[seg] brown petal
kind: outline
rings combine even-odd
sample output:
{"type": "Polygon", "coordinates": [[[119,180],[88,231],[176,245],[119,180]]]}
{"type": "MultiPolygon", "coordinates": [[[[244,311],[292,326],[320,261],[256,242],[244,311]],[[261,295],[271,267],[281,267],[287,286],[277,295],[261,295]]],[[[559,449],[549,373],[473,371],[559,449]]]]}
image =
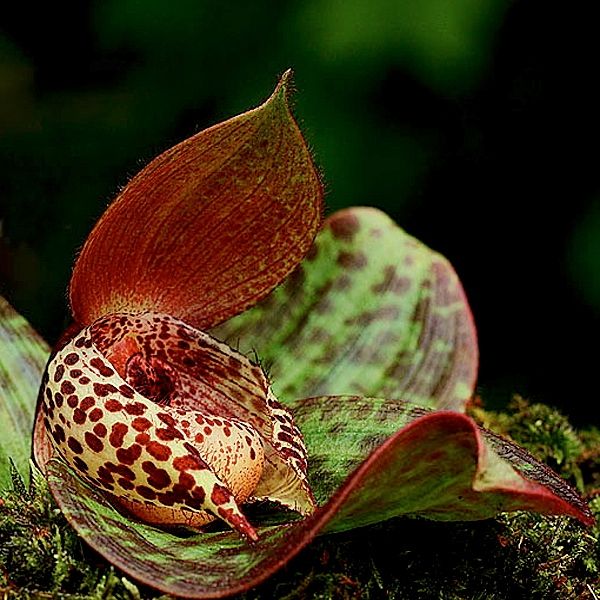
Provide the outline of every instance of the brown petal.
{"type": "Polygon", "coordinates": [[[168,150],[155,159],[132,180],[103,215],[88,238],[76,263],[71,281],[70,296],[73,315],[80,325],[88,325],[101,316],[112,312],[151,310],[176,316],[200,328],[208,328],[244,310],[268,294],[296,265],[308,250],[320,223],[322,207],[322,188],[304,140],[290,112],[286,98],[290,71],[284,75],[271,97],[261,106],[203,131],[168,150]]]}

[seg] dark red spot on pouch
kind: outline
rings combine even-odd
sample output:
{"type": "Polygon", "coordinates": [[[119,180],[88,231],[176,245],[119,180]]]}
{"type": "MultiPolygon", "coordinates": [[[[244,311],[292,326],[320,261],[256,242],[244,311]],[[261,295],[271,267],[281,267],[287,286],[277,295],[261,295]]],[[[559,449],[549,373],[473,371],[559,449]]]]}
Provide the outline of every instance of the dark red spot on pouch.
{"type": "Polygon", "coordinates": [[[152,500],[156,499],[156,492],[150,488],[146,486],[142,485],[138,485],[135,489],[138,494],[144,498],[148,500],[152,500]]]}
{"type": "Polygon", "coordinates": [[[200,499],[188,496],[183,500],[185,504],[185,505],[191,508],[197,509],[198,510],[202,508],[202,502],[200,499]]]}
{"type": "Polygon", "coordinates": [[[170,441],[176,439],[184,439],[183,433],[174,428],[163,428],[156,430],[156,435],[160,440],[165,441],[170,441]]]}
{"type": "Polygon", "coordinates": [[[136,417],[132,422],[132,427],[136,430],[141,432],[145,431],[151,427],[152,425],[151,421],[146,418],[142,417],[136,417]]]}
{"type": "Polygon", "coordinates": [[[123,396],[129,399],[131,399],[134,397],[135,393],[133,389],[129,386],[124,384],[120,386],[119,385],[119,390],[123,396]]]}
{"type": "Polygon", "coordinates": [[[109,437],[109,441],[112,446],[116,448],[120,448],[122,446],[124,438],[128,430],[128,426],[123,423],[115,423],[112,427],[110,436],[109,437]]]}
{"type": "Polygon", "coordinates": [[[360,222],[356,216],[346,212],[342,212],[330,219],[329,224],[334,237],[345,240],[351,240],[360,228],[360,222]]]}
{"type": "Polygon", "coordinates": [[[116,483],[121,486],[123,489],[128,490],[132,490],[135,486],[135,484],[128,480],[123,478],[119,478],[116,483]]]}
{"type": "Polygon", "coordinates": [[[144,461],[142,464],[142,469],[149,475],[148,480],[149,485],[157,489],[163,489],[171,484],[171,479],[168,473],[165,469],[159,468],[149,461],[144,461]]]}
{"type": "Polygon", "coordinates": [[[148,409],[143,403],[139,402],[129,403],[125,405],[125,411],[130,414],[135,416],[136,415],[141,415],[148,409]]]}
{"type": "Polygon", "coordinates": [[[105,437],[107,433],[107,429],[105,425],[102,423],[97,423],[93,428],[94,433],[100,437],[105,437]]]}
{"type": "Polygon", "coordinates": [[[57,443],[62,443],[66,441],[66,438],[64,430],[61,425],[57,424],[56,424],[54,428],[53,437],[57,443]]]}
{"type": "Polygon", "coordinates": [[[231,495],[228,489],[223,486],[216,484],[213,489],[211,494],[211,498],[212,502],[216,505],[221,505],[227,503],[229,500],[231,495]]]}
{"type": "Polygon", "coordinates": [[[61,384],[61,388],[60,389],[61,393],[67,396],[75,393],[76,389],[74,385],[70,381],[66,380],[61,384]]]}
{"type": "Polygon", "coordinates": [[[176,501],[176,496],[173,492],[169,491],[164,493],[157,493],[157,501],[161,504],[165,506],[169,506],[169,507],[174,505],[176,501]]]}
{"type": "Polygon", "coordinates": [[[74,453],[79,454],[83,453],[83,448],[79,441],[72,437],[69,437],[67,441],[68,446],[74,453]]]}
{"type": "Polygon", "coordinates": [[[106,365],[101,359],[96,357],[90,361],[90,365],[98,371],[102,376],[109,377],[114,375],[114,370],[106,365]]]}
{"type": "Polygon", "coordinates": [[[157,416],[162,422],[169,426],[174,427],[177,423],[177,422],[171,415],[164,413],[158,413],[157,416]]]}
{"type": "Polygon", "coordinates": [[[152,456],[158,460],[165,461],[169,459],[171,455],[171,449],[167,446],[158,442],[154,441],[149,441],[146,446],[146,451],[152,456]]]}
{"type": "Polygon", "coordinates": [[[75,408],[75,409],[73,413],[73,421],[79,425],[83,424],[86,420],[86,414],[79,408],[75,408]]]}
{"type": "Polygon", "coordinates": [[[117,465],[111,462],[106,462],[105,465],[107,469],[111,472],[119,474],[122,477],[129,480],[135,480],[135,473],[127,466],[121,464],[117,465]]]}
{"type": "Polygon", "coordinates": [[[173,460],[173,466],[176,470],[180,471],[193,470],[198,470],[203,469],[207,467],[206,463],[198,457],[189,455],[185,455],[187,456],[178,457],[173,460]]]}
{"type": "Polygon", "coordinates": [[[114,483],[113,475],[108,470],[105,466],[100,466],[98,469],[97,474],[98,472],[98,477],[102,480],[110,483],[114,483]]]}
{"type": "Polygon", "coordinates": [[[364,268],[367,264],[367,259],[365,255],[359,252],[352,253],[348,252],[340,252],[337,258],[337,263],[345,268],[350,269],[360,269],[364,268]]]}
{"type": "Polygon", "coordinates": [[[78,362],[79,358],[78,354],[74,353],[70,353],[64,358],[64,362],[68,365],[71,366],[78,362]]]}
{"type": "Polygon", "coordinates": [[[104,407],[110,412],[117,412],[123,409],[123,405],[118,401],[113,399],[109,399],[111,400],[108,400],[104,403],[104,407]]]}
{"type": "Polygon", "coordinates": [[[74,457],[73,457],[72,461],[76,468],[77,468],[81,471],[86,472],[88,471],[88,466],[80,457],[76,456],[74,457]]]}
{"type": "Polygon", "coordinates": [[[189,341],[193,340],[193,337],[188,330],[184,329],[183,327],[179,327],[176,332],[178,337],[182,338],[189,341]]]}
{"type": "Polygon", "coordinates": [[[96,382],[93,385],[94,392],[97,396],[101,397],[105,397],[112,393],[116,393],[117,389],[114,385],[110,384],[104,384],[96,382]]]}
{"type": "Polygon", "coordinates": [[[90,396],[86,396],[81,402],[80,406],[81,410],[86,411],[90,408],[95,405],[95,399],[90,396]]]}
{"type": "Polygon", "coordinates": [[[135,439],[136,443],[138,443],[142,445],[146,445],[150,440],[150,436],[146,433],[140,433],[136,435],[135,439]]]}
{"type": "Polygon", "coordinates": [[[127,448],[119,448],[116,453],[117,459],[122,463],[128,465],[133,465],[135,461],[139,458],[141,454],[142,448],[139,444],[134,444],[127,448]]]}
{"type": "Polygon", "coordinates": [[[204,502],[206,496],[206,492],[202,486],[198,486],[193,489],[191,493],[194,498],[201,504],[204,502]]]}
{"type": "Polygon", "coordinates": [[[180,472],[179,479],[179,484],[190,491],[195,485],[195,478],[190,474],[186,472],[180,472]]]}
{"type": "Polygon", "coordinates": [[[95,422],[99,421],[102,418],[103,414],[102,410],[98,408],[95,408],[90,412],[89,417],[90,421],[95,422]]]}
{"type": "Polygon", "coordinates": [[[65,369],[64,365],[60,364],[56,366],[56,368],[53,379],[54,379],[54,381],[58,383],[62,378],[64,374],[65,370],[65,369]]]}
{"type": "Polygon", "coordinates": [[[104,449],[104,445],[102,441],[94,434],[90,432],[86,432],[84,437],[87,445],[95,452],[99,453],[104,449]]]}

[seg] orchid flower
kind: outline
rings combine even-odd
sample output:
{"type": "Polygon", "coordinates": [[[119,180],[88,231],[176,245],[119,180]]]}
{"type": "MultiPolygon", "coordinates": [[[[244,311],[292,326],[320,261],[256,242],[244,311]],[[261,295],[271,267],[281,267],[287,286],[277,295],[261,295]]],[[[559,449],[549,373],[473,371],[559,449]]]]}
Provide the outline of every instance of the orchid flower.
{"type": "Polygon", "coordinates": [[[322,221],[322,186],[308,150],[287,104],[288,72],[268,100],[259,107],[194,135],[157,157],[128,184],[96,224],[76,260],[69,291],[73,323],[53,352],[4,300],[0,305],[0,366],[8,379],[0,403],[0,417],[12,425],[0,443],[0,483],[6,483],[6,458],[10,456],[25,477],[30,448],[23,435],[35,421],[32,452],[60,508],[82,538],[110,562],[140,582],[181,597],[214,599],[250,589],[286,563],[319,534],[341,531],[402,515],[442,520],[475,520],[518,509],[569,515],[588,525],[594,520],[586,504],[563,480],[519,447],[476,425],[464,412],[474,390],[478,360],[475,327],[464,292],[449,262],[404,232],[379,210],[365,207],[342,210],[322,221]],[[262,525],[255,504],[278,507],[262,525]]]}

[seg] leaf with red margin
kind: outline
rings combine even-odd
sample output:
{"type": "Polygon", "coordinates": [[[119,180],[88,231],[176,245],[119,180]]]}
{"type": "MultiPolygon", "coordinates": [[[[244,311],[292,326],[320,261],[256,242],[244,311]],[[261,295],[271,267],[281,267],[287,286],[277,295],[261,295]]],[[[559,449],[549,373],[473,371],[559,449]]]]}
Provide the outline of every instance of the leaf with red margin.
{"type": "Polygon", "coordinates": [[[403,231],[386,215],[377,209],[358,207],[340,211],[327,219],[308,256],[286,281],[260,304],[216,328],[212,333],[245,351],[255,350],[263,363],[269,366],[275,392],[282,401],[309,396],[333,394],[352,394],[398,398],[433,408],[463,410],[473,393],[478,365],[478,352],[475,328],[466,297],[455,271],[446,259],[403,231]]]}
{"type": "Polygon", "coordinates": [[[88,238],[75,265],[70,287],[71,305],[75,321],[84,326],[109,313],[151,310],[178,317],[201,329],[211,327],[251,306],[271,291],[298,263],[310,247],[321,221],[322,188],[304,140],[289,110],[286,98],[290,75],[288,70],[270,98],[259,107],[201,132],[168,150],[155,159],[132,180],[102,216],[88,238]]]}
{"type": "Polygon", "coordinates": [[[436,519],[480,519],[492,516],[501,510],[522,508],[552,513],[569,514],[588,524],[594,521],[585,503],[561,479],[522,450],[505,441],[501,442],[502,454],[518,456],[514,467],[494,449],[499,446],[496,436],[480,430],[470,418],[455,412],[443,411],[433,412],[403,403],[345,396],[302,400],[296,407],[297,420],[305,433],[316,492],[326,503],[309,518],[292,524],[259,528],[261,538],[257,543],[248,544],[231,532],[206,533],[182,537],[134,522],[116,512],[99,492],[84,485],[62,462],[49,462],[49,483],[64,512],[83,538],[111,562],[136,579],[168,593],[191,598],[218,598],[244,591],[263,581],[293,557],[319,533],[340,531],[401,515],[416,515],[436,519]],[[383,441],[372,431],[380,431],[383,424],[383,430],[398,430],[383,441]],[[345,429],[349,414],[355,418],[345,429]]]}
{"type": "MultiPolygon", "coordinates": [[[[592,516],[585,502],[558,476],[523,449],[478,426],[469,417],[450,411],[431,411],[408,403],[391,400],[348,396],[333,396],[322,398],[309,398],[295,402],[294,415],[304,434],[309,453],[309,475],[318,503],[328,500],[350,481],[344,480],[350,472],[371,471],[372,491],[367,486],[361,491],[359,503],[367,518],[335,516],[333,530],[344,529],[384,519],[387,510],[391,516],[398,514],[396,504],[402,505],[402,514],[413,514],[441,520],[466,520],[488,518],[500,511],[522,509],[571,515],[589,524],[592,516]],[[388,490],[388,500],[382,501],[384,488],[388,490]],[[368,496],[372,492],[376,495],[369,501],[368,496]],[[382,509],[387,502],[389,509],[382,509]]],[[[344,513],[353,514],[346,508],[344,513]]]]}
{"type": "Polygon", "coordinates": [[[0,438],[0,489],[10,487],[10,460],[12,460],[21,476],[27,483],[29,479],[29,462],[31,451],[31,428],[35,403],[44,369],[50,353],[48,346],[20,314],[16,312],[4,298],[0,297],[0,423],[3,429],[0,438]]]}

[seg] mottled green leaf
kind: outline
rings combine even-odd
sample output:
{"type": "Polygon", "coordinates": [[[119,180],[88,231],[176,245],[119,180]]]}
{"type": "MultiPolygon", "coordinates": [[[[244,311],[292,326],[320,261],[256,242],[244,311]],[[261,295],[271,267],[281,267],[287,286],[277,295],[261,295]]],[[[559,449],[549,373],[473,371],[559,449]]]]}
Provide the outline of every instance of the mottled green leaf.
{"type": "Polygon", "coordinates": [[[26,482],[30,476],[28,463],[31,452],[31,433],[37,396],[42,376],[49,354],[49,348],[23,317],[14,310],[5,299],[0,297],[0,423],[2,427],[0,438],[0,489],[10,486],[10,458],[26,482]]]}
{"type": "Polygon", "coordinates": [[[469,417],[445,410],[434,412],[404,403],[344,396],[305,399],[295,407],[299,425],[304,429],[309,452],[310,476],[322,506],[311,517],[286,525],[258,527],[260,541],[250,544],[230,531],[179,535],[136,522],[117,512],[100,492],[86,486],[61,462],[52,459],[48,465],[49,485],[68,519],[90,545],[132,577],[161,590],[191,598],[217,598],[243,591],[261,582],[292,558],[319,533],[339,531],[402,515],[422,516],[437,519],[480,519],[492,516],[502,510],[523,508],[572,515],[587,523],[591,520],[590,512],[575,492],[544,466],[512,444],[480,430],[469,417]],[[518,457],[515,470],[502,455],[518,457]]]}
{"type": "Polygon", "coordinates": [[[467,520],[487,518],[506,510],[527,509],[545,513],[569,514],[589,524],[591,516],[587,505],[561,478],[523,449],[489,431],[479,428],[469,417],[450,411],[432,411],[407,403],[384,399],[344,396],[301,399],[294,406],[295,418],[304,435],[309,453],[309,478],[318,502],[322,503],[352,488],[353,501],[343,507],[328,526],[327,530],[342,530],[404,514],[418,515],[441,520],[467,520]],[[352,504],[361,507],[355,514],[352,504]]]}
{"type": "Polygon", "coordinates": [[[354,394],[398,398],[433,408],[462,410],[473,393],[478,359],[476,334],[466,297],[456,274],[447,260],[407,234],[382,212],[372,208],[352,208],[336,213],[328,218],[309,255],[288,279],[259,305],[227,322],[212,332],[244,352],[254,350],[269,369],[276,394],[284,401],[307,396],[334,394],[354,394]]]}

